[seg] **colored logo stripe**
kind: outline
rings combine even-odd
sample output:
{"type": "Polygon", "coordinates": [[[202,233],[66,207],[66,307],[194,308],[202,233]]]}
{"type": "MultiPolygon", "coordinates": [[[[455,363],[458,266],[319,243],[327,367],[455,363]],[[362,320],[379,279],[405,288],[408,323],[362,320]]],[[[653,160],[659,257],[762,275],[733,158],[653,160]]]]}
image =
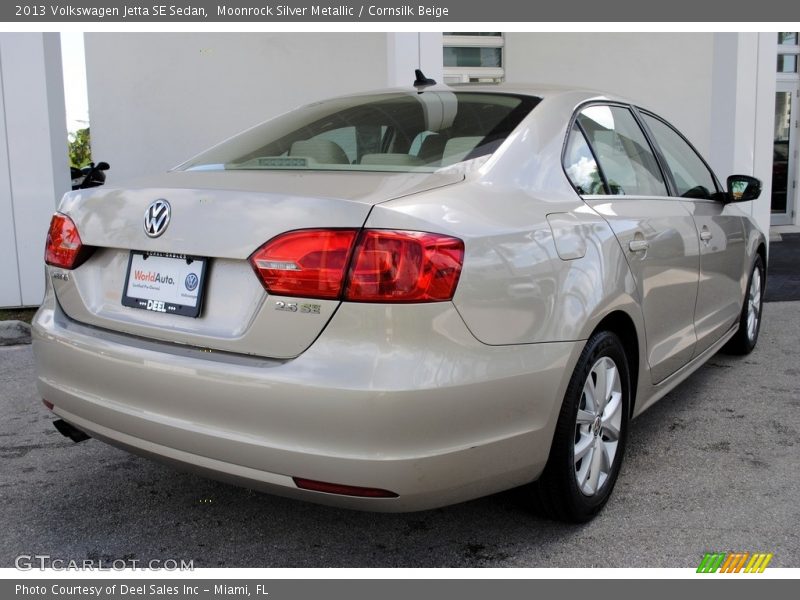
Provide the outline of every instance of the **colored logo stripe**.
{"type": "Polygon", "coordinates": [[[744,569],[743,573],[763,573],[773,557],[773,553],[757,553],[751,554],[747,552],[736,552],[734,553],[706,553],[696,571],[698,573],[739,573],[744,569]]]}
{"type": "Polygon", "coordinates": [[[724,553],[706,553],[696,572],[701,573],[709,573],[716,572],[727,555],[724,553]]]}
{"type": "Polygon", "coordinates": [[[753,555],[744,572],[747,573],[763,573],[773,556],[773,553],[758,553],[753,555]]]}
{"type": "Polygon", "coordinates": [[[745,561],[750,557],[749,553],[730,553],[720,569],[720,573],[737,573],[743,568],[745,561]]]}

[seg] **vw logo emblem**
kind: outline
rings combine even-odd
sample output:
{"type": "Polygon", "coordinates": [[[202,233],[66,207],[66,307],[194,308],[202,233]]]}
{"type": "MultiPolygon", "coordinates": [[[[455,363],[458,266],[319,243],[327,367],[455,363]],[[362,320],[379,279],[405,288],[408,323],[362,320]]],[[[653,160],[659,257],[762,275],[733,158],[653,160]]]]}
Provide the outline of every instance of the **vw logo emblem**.
{"type": "Polygon", "coordinates": [[[197,275],[193,273],[189,273],[185,279],[185,286],[188,291],[192,292],[198,287],[199,279],[197,275]]]}
{"type": "Polygon", "coordinates": [[[147,209],[144,216],[144,229],[147,236],[153,238],[160,236],[166,229],[170,221],[171,213],[171,208],[169,203],[163,199],[156,199],[147,209]]]}

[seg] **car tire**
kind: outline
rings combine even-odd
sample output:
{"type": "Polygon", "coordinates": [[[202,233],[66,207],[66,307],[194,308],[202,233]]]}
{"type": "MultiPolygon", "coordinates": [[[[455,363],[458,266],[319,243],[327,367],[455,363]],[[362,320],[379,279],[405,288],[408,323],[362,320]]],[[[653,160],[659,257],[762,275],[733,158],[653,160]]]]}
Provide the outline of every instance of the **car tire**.
{"type": "Polygon", "coordinates": [[[606,504],[616,481],[623,458],[628,429],[631,386],[627,356],[619,338],[613,332],[601,331],[590,338],[581,354],[570,380],[560,412],[548,461],[540,478],[532,486],[534,505],[540,514],[557,520],[579,523],[592,519],[606,504]],[[605,389],[601,394],[597,394],[598,389],[605,389]]]}
{"type": "Polygon", "coordinates": [[[755,348],[760,330],[762,315],[765,275],[765,270],[762,257],[757,253],[748,281],[747,290],[740,315],[739,327],[736,333],[723,348],[723,352],[730,354],[743,355],[748,354],[755,348]]]}

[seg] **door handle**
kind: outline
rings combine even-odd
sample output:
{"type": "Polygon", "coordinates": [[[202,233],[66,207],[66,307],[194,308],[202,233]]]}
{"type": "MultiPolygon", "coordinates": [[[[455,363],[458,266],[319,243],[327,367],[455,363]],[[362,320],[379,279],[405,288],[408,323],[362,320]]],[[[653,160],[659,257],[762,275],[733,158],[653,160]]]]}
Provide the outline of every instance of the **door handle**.
{"type": "Polygon", "coordinates": [[[635,252],[646,251],[649,247],[649,242],[645,240],[633,240],[629,242],[629,247],[630,251],[635,252]]]}
{"type": "Polygon", "coordinates": [[[713,236],[711,232],[707,229],[703,229],[700,233],[700,239],[707,242],[707,241],[711,240],[713,236]]]}

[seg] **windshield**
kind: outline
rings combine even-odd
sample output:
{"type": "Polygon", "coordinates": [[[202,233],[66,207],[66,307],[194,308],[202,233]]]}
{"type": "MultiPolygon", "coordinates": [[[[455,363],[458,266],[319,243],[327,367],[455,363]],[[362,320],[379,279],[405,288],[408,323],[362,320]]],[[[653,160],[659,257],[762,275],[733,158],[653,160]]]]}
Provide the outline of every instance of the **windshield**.
{"type": "Polygon", "coordinates": [[[435,91],[420,92],[398,92],[335,99],[306,106],[252,128],[195,157],[178,168],[182,170],[317,170],[431,172],[491,154],[540,100],[533,97],[494,93],[435,91]]]}

